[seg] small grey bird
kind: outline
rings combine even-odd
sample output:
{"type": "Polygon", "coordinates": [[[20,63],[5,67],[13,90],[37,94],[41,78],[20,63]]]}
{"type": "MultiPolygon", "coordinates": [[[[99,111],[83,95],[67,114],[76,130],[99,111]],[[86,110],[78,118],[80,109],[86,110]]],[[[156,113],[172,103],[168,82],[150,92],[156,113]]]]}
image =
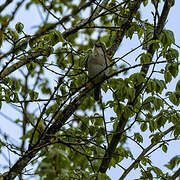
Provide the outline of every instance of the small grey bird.
{"type": "MultiPolygon", "coordinates": [[[[107,59],[107,55],[105,43],[100,42],[96,42],[93,48],[92,53],[89,57],[88,60],[87,64],[88,66],[88,74],[89,78],[93,78],[92,81],[94,84],[98,83],[104,79],[104,78],[107,74],[109,70],[108,69],[104,70],[109,64],[110,63],[108,57],[107,59]],[[100,73],[101,72],[103,73],[100,73]]],[[[98,101],[100,97],[101,85],[99,84],[94,90],[94,98],[97,102],[98,101]]]]}

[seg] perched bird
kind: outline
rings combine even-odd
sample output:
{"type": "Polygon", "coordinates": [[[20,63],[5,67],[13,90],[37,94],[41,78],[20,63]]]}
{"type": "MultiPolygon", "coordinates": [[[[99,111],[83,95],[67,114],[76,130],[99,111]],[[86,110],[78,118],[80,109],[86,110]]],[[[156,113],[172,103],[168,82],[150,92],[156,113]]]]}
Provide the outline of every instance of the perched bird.
{"type": "MultiPolygon", "coordinates": [[[[106,47],[104,43],[100,42],[96,42],[93,47],[92,52],[88,59],[87,65],[88,67],[88,75],[90,79],[93,78],[92,81],[95,85],[96,84],[103,80],[105,76],[106,76],[108,72],[108,67],[106,70],[106,68],[109,64],[109,59],[107,58],[106,47]]],[[[98,101],[100,97],[101,85],[99,84],[94,90],[94,98],[97,102],[98,101]]]]}

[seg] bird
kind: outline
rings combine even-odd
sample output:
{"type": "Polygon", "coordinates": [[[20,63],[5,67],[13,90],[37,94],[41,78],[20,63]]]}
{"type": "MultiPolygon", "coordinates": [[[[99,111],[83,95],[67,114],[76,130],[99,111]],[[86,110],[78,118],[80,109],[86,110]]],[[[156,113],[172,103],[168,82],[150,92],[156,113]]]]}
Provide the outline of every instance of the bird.
{"type": "Polygon", "coordinates": [[[101,42],[96,42],[93,47],[92,52],[88,59],[87,63],[88,69],[88,75],[91,80],[92,78],[92,83],[97,84],[99,85],[97,85],[94,90],[94,97],[95,101],[98,101],[100,97],[101,88],[101,84],[99,84],[107,75],[109,71],[109,68],[106,67],[108,67],[110,62],[108,58],[107,57],[106,47],[105,43],[101,42]]]}

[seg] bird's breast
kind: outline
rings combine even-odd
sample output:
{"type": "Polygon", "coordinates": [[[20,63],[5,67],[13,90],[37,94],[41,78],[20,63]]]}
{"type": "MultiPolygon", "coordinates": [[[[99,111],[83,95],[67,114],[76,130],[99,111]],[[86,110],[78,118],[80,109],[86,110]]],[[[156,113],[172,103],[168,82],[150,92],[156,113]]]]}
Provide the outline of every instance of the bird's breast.
{"type": "Polygon", "coordinates": [[[107,67],[104,65],[99,64],[95,63],[97,64],[93,63],[90,63],[88,66],[88,74],[90,78],[96,77],[92,80],[97,83],[98,82],[102,80],[105,74],[105,71],[102,71],[107,67]]]}

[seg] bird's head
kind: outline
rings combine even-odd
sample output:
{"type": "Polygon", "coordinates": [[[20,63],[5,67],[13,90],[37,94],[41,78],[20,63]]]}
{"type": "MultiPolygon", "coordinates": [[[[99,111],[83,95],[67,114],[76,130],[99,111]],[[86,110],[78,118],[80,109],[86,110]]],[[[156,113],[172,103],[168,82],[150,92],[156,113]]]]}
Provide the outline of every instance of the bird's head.
{"type": "Polygon", "coordinates": [[[93,51],[96,53],[101,54],[105,54],[106,56],[106,46],[104,42],[97,42],[94,44],[93,51]]]}

